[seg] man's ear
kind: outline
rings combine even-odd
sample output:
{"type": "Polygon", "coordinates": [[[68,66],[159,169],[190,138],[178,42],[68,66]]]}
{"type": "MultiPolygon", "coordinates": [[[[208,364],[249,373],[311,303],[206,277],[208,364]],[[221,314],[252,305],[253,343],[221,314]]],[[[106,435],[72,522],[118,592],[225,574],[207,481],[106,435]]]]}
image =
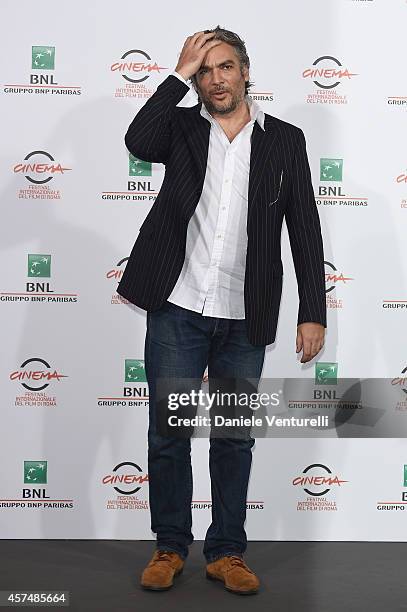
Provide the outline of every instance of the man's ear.
{"type": "Polygon", "coordinates": [[[249,68],[247,66],[243,66],[242,71],[243,76],[245,80],[245,81],[249,81],[249,68]]]}

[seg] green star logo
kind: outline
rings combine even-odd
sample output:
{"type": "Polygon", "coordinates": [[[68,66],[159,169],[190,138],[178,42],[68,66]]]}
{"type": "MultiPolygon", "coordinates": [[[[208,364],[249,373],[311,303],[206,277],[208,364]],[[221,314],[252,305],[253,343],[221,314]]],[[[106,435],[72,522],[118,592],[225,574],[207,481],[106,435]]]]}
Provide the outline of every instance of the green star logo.
{"type": "Polygon", "coordinates": [[[337,182],[342,181],[343,167],[343,159],[320,158],[320,181],[326,181],[337,182]]]}
{"type": "Polygon", "coordinates": [[[125,359],[125,383],[137,383],[146,382],[146,378],[144,362],[143,360],[125,359]]]}
{"type": "Polygon", "coordinates": [[[38,484],[47,484],[47,461],[24,461],[24,483],[27,484],[37,485],[38,484]]]}
{"type": "Polygon", "coordinates": [[[55,47],[43,46],[32,46],[32,69],[43,70],[54,70],[55,60],[55,47]]]}
{"type": "Polygon", "coordinates": [[[37,277],[50,278],[51,274],[51,255],[37,254],[28,254],[28,277],[37,277]]]}
{"type": "Polygon", "coordinates": [[[138,159],[131,154],[129,154],[129,176],[152,176],[152,163],[138,159]]]}
{"type": "Polygon", "coordinates": [[[338,364],[330,362],[317,362],[315,365],[315,384],[321,385],[322,384],[337,384],[337,372],[338,364]]]}

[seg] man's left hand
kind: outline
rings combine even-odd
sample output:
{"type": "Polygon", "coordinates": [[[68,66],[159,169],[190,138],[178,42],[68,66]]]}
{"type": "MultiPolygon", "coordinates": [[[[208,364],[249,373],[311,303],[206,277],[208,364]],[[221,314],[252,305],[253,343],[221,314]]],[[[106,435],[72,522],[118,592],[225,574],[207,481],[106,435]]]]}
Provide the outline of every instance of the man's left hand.
{"type": "Polygon", "coordinates": [[[305,322],[297,326],[296,351],[297,353],[303,350],[303,353],[301,359],[301,363],[306,363],[315,357],[323,347],[324,343],[325,329],[322,324],[313,322],[305,322]]]}

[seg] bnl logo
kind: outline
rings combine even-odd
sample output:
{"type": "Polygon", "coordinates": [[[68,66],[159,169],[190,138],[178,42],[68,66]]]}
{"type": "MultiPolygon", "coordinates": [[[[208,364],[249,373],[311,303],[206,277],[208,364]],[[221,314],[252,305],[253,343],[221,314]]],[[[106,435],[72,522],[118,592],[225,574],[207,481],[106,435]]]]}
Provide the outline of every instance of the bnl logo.
{"type": "Polygon", "coordinates": [[[145,384],[147,382],[146,378],[145,365],[143,360],[129,359],[125,359],[125,373],[124,371],[125,385],[123,391],[123,397],[129,397],[143,400],[147,398],[147,392],[145,384]]]}
{"type": "MultiPolygon", "coordinates": [[[[40,484],[47,484],[47,461],[24,461],[24,483],[33,487],[40,484]]],[[[22,497],[25,499],[50,499],[46,494],[46,488],[23,488],[22,493],[22,497]]]]}
{"type": "MultiPolygon", "coordinates": [[[[343,178],[343,159],[327,158],[320,158],[320,182],[342,182],[343,178]]],[[[319,196],[345,196],[342,192],[342,186],[329,186],[319,185],[319,196]]]]}
{"type": "Polygon", "coordinates": [[[144,364],[144,360],[125,359],[125,383],[131,383],[146,382],[146,377],[144,364]]]}
{"type": "MultiPolygon", "coordinates": [[[[147,161],[142,160],[136,157],[129,153],[129,177],[152,177],[152,163],[147,161]]],[[[128,180],[128,191],[146,192],[150,192],[153,190],[151,186],[151,182],[148,180],[128,180]]]]}
{"type": "MultiPolygon", "coordinates": [[[[337,385],[337,377],[338,363],[332,362],[317,362],[315,365],[315,385],[337,385]]],[[[337,399],[336,394],[336,389],[323,390],[319,389],[314,389],[314,399],[324,399],[328,400],[337,399]]]]}
{"type": "MultiPolygon", "coordinates": [[[[27,276],[34,278],[51,278],[51,255],[47,254],[28,254],[28,267],[27,276]]],[[[50,282],[26,282],[26,291],[32,293],[40,292],[49,293],[54,292],[50,288],[50,282]]]]}
{"type": "MultiPolygon", "coordinates": [[[[55,47],[49,46],[32,46],[31,70],[46,71],[54,70],[55,64],[55,47]]],[[[30,74],[30,84],[57,84],[54,80],[54,75],[50,74],[30,74]]]]}

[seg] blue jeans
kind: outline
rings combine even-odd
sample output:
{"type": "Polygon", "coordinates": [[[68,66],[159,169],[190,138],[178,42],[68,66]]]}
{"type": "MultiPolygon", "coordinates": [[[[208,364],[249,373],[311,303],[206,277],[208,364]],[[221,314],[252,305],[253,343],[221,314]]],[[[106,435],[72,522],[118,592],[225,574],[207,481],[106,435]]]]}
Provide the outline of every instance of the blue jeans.
{"type": "MultiPolygon", "coordinates": [[[[157,432],[155,404],[156,398],[156,381],[158,377],[184,377],[196,381],[193,387],[199,390],[204,372],[207,365],[209,380],[213,377],[249,378],[259,380],[264,362],[265,346],[253,346],[247,339],[245,320],[208,317],[166,301],[159,310],[147,313],[147,329],[145,343],[145,367],[149,393],[148,461],[149,485],[149,497],[152,531],[157,534],[156,549],[175,551],[185,560],[188,554],[188,546],[193,542],[191,508],[193,485],[191,461],[191,442],[189,437],[179,438],[162,437],[157,432]]],[[[247,547],[245,528],[247,491],[252,459],[252,447],[256,441],[248,435],[246,439],[210,438],[209,467],[211,481],[212,521],[207,531],[203,549],[203,553],[208,563],[228,554],[242,556],[247,547]]]]}

